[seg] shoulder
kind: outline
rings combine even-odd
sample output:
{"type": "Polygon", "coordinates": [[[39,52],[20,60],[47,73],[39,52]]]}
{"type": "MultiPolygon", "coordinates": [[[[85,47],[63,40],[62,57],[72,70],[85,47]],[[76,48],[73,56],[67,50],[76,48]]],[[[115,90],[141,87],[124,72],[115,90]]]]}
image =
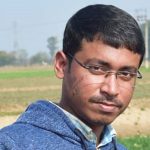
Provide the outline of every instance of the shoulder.
{"type": "Polygon", "coordinates": [[[49,147],[54,147],[58,141],[58,135],[57,137],[55,133],[49,131],[48,133],[46,130],[45,130],[30,124],[20,123],[15,123],[11,125],[4,128],[0,130],[0,150],[7,150],[5,149],[12,150],[21,150],[19,149],[25,150],[27,146],[29,150],[30,149],[37,149],[35,148],[44,149],[42,150],[46,149],[46,146],[49,145],[49,147]]]}
{"type": "Polygon", "coordinates": [[[14,150],[19,150],[19,149],[12,137],[9,135],[7,131],[4,130],[8,130],[4,128],[5,129],[1,129],[0,132],[0,150],[7,150],[5,149],[14,150]]]}
{"type": "Polygon", "coordinates": [[[47,148],[53,150],[57,149],[58,150],[62,149],[62,146],[64,150],[73,149],[71,148],[78,150],[80,149],[81,150],[80,144],[76,141],[70,137],[66,138],[65,138],[66,136],[63,137],[63,134],[61,137],[59,134],[39,128],[38,127],[26,124],[23,124],[18,123],[11,125],[0,130],[0,150],[23,150],[27,149],[32,150],[30,149],[46,150],[47,148]]]}

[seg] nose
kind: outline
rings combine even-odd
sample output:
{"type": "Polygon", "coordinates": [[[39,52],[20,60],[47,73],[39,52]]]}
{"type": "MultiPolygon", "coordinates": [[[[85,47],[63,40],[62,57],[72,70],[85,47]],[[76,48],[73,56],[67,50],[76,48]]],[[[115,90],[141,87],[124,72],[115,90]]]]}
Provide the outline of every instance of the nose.
{"type": "Polygon", "coordinates": [[[104,79],[103,85],[102,83],[100,90],[102,90],[100,91],[106,93],[113,96],[117,96],[119,93],[119,87],[117,79],[116,74],[111,74],[107,75],[104,79]]]}

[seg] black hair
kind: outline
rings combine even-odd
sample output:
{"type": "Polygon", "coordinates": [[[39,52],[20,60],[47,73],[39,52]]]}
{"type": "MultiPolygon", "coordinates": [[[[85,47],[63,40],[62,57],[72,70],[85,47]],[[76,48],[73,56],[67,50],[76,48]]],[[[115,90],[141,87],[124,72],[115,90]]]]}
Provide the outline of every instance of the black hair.
{"type": "Polygon", "coordinates": [[[73,56],[75,55],[74,54],[81,50],[83,38],[84,39],[90,42],[91,42],[96,39],[101,41],[105,44],[109,45],[116,48],[120,48],[120,47],[129,49],[130,50],[141,55],[141,59],[140,64],[142,63],[145,52],[144,39],[140,28],[138,24],[134,18],[126,12],[114,6],[110,5],[107,5],[98,4],[94,5],[91,5],[83,8],[73,15],[69,20],[67,24],[64,32],[63,43],[63,52],[67,54],[68,53],[69,53],[73,56]]]}

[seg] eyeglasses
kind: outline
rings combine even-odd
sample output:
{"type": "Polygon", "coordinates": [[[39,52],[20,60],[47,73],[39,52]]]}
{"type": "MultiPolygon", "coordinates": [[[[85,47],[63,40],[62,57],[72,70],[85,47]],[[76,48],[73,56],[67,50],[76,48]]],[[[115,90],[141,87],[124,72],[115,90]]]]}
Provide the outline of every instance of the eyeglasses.
{"type": "Polygon", "coordinates": [[[68,56],[76,61],[78,65],[79,64],[82,67],[86,69],[91,73],[94,75],[100,75],[106,77],[110,75],[115,74],[116,78],[118,78],[122,80],[123,81],[129,81],[134,78],[138,78],[141,79],[142,77],[141,72],[140,74],[139,70],[132,72],[134,71],[130,72],[132,71],[116,71],[110,70],[104,66],[100,65],[86,65],[82,63],[76,58],[71,55],[72,54],[66,53],[68,54],[64,53],[68,56]]]}

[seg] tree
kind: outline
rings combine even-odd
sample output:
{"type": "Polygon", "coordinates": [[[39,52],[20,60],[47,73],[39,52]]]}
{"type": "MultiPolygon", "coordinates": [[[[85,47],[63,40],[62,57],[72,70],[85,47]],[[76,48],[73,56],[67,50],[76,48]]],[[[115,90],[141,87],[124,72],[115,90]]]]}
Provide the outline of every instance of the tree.
{"type": "Polygon", "coordinates": [[[12,52],[0,51],[0,66],[13,65],[15,64],[16,58],[14,53],[12,52]]]}
{"type": "Polygon", "coordinates": [[[30,63],[31,65],[36,64],[46,64],[47,63],[48,64],[50,60],[46,52],[38,52],[37,54],[33,55],[30,59],[30,63]]]}
{"type": "Polygon", "coordinates": [[[16,51],[16,65],[20,65],[18,66],[22,65],[20,66],[24,65],[27,65],[28,63],[28,54],[26,50],[24,49],[20,49],[16,51]]]}
{"type": "Polygon", "coordinates": [[[57,37],[53,36],[51,38],[50,36],[47,40],[48,44],[47,46],[50,52],[51,61],[52,63],[56,50],[59,48],[57,46],[58,42],[57,37]]]}

